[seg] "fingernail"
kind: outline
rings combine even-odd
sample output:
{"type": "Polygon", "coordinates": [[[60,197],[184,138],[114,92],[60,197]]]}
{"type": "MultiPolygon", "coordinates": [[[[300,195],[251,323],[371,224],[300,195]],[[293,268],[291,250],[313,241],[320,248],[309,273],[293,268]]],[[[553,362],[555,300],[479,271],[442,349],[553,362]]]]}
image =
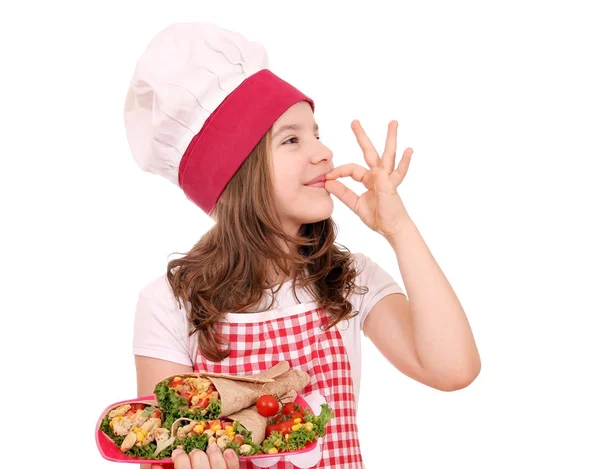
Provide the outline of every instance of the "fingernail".
{"type": "Polygon", "coordinates": [[[183,454],[184,452],[185,451],[179,448],[178,448],[176,449],[172,452],[172,457],[174,457],[180,454],[183,454]]]}
{"type": "Polygon", "coordinates": [[[197,448],[195,448],[188,454],[191,456],[195,453],[201,450],[197,448]]]}
{"type": "Polygon", "coordinates": [[[218,446],[214,443],[210,443],[207,449],[207,451],[208,451],[215,452],[213,451],[219,450],[218,446]]]}
{"type": "Polygon", "coordinates": [[[224,455],[226,459],[231,461],[231,460],[235,459],[235,453],[233,450],[229,449],[224,453],[224,455]]]}

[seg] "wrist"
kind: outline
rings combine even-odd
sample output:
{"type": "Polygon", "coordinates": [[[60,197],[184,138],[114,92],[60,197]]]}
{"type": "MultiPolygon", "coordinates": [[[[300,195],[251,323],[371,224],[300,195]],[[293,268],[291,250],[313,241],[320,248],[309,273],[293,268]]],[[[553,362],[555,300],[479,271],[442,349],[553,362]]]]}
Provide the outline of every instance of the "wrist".
{"type": "Polygon", "coordinates": [[[398,219],[397,223],[393,227],[389,232],[383,234],[384,238],[391,244],[394,245],[398,240],[402,238],[407,231],[413,229],[415,225],[411,218],[406,213],[406,215],[398,219]]]}

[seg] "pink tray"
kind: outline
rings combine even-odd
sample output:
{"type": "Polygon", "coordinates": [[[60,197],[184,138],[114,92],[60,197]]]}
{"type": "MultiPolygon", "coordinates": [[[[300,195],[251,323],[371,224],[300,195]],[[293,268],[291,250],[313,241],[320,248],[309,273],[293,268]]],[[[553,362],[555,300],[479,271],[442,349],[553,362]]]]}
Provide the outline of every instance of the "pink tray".
{"type": "MultiPolygon", "coordinates": [[[[155,402],[154,395],[144,397],[126,400],[109,405],[102,413],[96,425],[95,435],[96,443],[102,457],[110,461],[117,462],[143,464],[151,464],[172,465],[172,460],[168,459],[152,460],[148,459],[134,458],[123,453],[120,450],[108,436],[100,430],[101,423],[105,416],[112,408],[125,403],[150,400],[155,402]]],[[[270,458],[294,454],[299,454],[311,451],[316,447],[318,441],[313,441],[301,450],[276,454],[264,454],[249,456],[240,456],[240,461],[252,459],[257,459],[270,458]]],[[[295,402],[314,413],[305,400],[298,394],[295,402]]]]}

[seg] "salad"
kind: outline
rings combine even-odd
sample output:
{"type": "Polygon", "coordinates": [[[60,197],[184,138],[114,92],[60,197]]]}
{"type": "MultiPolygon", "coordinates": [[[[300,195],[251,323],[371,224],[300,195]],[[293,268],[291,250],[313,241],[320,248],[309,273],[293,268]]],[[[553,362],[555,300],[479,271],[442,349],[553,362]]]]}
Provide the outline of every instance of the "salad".
{"type": "Polygon", "coordinates": [[[322,404],[320,413],[317,417],[308,408],[304,408],[296,402],[284,404],[281,410],[271,417],[265,433],[265,439],[261,446],[261,451],[266,454],[275,454],[283,452],[296,451],[302,449],[308,444],[325,435],[325,430],[327,423],[335,416],[327,404],[322,404]]]}

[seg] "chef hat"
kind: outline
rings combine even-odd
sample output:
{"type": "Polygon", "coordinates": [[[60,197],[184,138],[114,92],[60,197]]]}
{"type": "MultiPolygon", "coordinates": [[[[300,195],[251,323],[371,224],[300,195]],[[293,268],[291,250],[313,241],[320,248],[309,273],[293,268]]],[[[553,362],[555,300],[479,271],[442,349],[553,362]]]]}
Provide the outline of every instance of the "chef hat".
{"type": "Polygon", "coordinates": [[[207,213],[211,212],[224,188],[256,145],[278,118],[292,105],[306,100],[315,111],[313,101],[269,70],[267,52],[261,44],[248,41],[242,35],[209,23],[195,22],[173,24],[159,32],[151,41],[138,62],[127,93],[124,113],[126,134],[133,157],[142,170],[165,177],[180,187],[189,199],[207,213]]]}

